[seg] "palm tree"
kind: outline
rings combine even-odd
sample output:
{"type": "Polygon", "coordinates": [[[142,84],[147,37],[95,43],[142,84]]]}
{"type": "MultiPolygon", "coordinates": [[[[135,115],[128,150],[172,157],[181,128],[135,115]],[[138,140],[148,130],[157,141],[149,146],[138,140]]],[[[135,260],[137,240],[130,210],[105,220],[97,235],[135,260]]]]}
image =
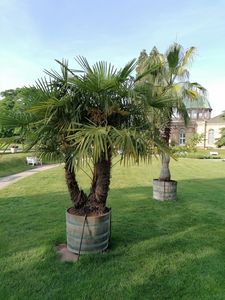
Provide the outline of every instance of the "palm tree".
{"type": "Polygon", "coordinates": [[[84,72],[80,76],[71,78],[70,83],[81,91],[85,102],[88,103],[87,118],[86,122],[81,124],[69,138],[75,141],[74,145],[76,149],[76,162],[79,166],[83,161],[87,161],[91,158],[93,165],[93,173],[90,191],[89,195],[85,195],[86,202],[84,206],[80,207],[77,211],[82,214],[91,213],[102,214],[106,209],[106,202],[110,184],[112,157],[116,155],[119,148],[122,152],[121,160],[128,161],[133,159],[136,163],[142,158],[150,157],[152,153],[150,144],[156,143],[160,147],[162,147],[160,142],[156,135],[156,131],[147,130],[143,131],[146,122],[143,122],[143,116],[139,113],[140,104],[133,96],[134,91],[133,86],[133,82],[130,77],[136,65],[134,59],[121,70],[117,70],[110,64],[103,62],[99,62],[91,67],[85,58],[78,58],[80,66],[84,72]],[[148,133],[148,139],[145,138],[148,133]]]}
{"type": "Polygon", "coordinates": [[[26,110],[17,112],[0,112],[0,123],[11,128],[19,128],[21,137],[25,140],[29,149],[34,148],[41,156],[59,160],[65,163],[65,176],[68,189],[73,206],[67,210],[67,246],[70,251],[77,253],[87,252],[86,244],[81,247],[84,232],[87,239],[87,248],[94,252],[106,249],[109,241],[111,211],[107,208],[107,200],[110,183],[112,163],[112,158],[117,155],[118,150],[122,151],[120,161],[126,163],[130,161],[138,163],[140,159],[147,160],[151,158],[156,145],[162,152],[165,148],[159,137],[158,127],[153,126],[151,122],[147,121],[148,115],[145,111],[146,105],[159,107],[166,101],[165,97],[154,102],[149,97],[145,98],[145,93],[135,88],[131,75],[136,66],[134,59],[118,71],[112,65],[105,62],[99,62],[90,67],[86,59],[78,56],[77,60],[82,71],[78,73],[69,68],[67,62],[58,62],[61,67],[61,73],[45,71],[49,76],[49,80],[45,79],[38,80],[35,87],[28,91],[24,96],[28,104],[26,110]],[[87,195],[78,185],[76,170],[85,164],[90,166],[92,171],[90,191],[87,195]],[[86,218],[89,218],[88,224],[97,220],[92,231],[89,227],[84,231],[86,218]],[[103,223],[99,235],[97,228],[103,219],[103,223]],[[72,231],[70,225],[74,223],[72,231]],[[83,230],[81,234],[80,230],[81,226],[83,230]]]}
{"type": "Polygon", "coordinates": [[[77,214],[83,215],[90,214],[102,214],[107,210],[106,203],[110,184],[112,157],[117,154],[119,148],[122,152],[121,160],[127,162],[131,160],[137,162],[141,159],[147,159],[152,155],[153,143],[163,150],[163,146],[158,137],[155,127],[144,121],[145,115],[140,114],[140,110],[144,111],[141,98],[134,97],[135,92],[131,75],[136,66],[135,59],[128,63],[124,68],[117,70],[112,65],[105,62],[99,62],[91,67],[84,57],[78,57],[77,60],[82,70],[78,73],[69,68],[66,61],[60,62],[61,73],[54,71],[46,71],[49,79],[42,79],[37,81],[36,86],[26,90],[24,97],[27,103],[26,110],[22,112],[1,112],[1,123],[5,126],[20,128],[20,135],[27,143],[27,149],[35,148],[42,158],[58,160],[65,163],[65,177],[71,200],[77,214]],[[76,178],[76,169],[85,163],[89,165],[90,161],[93,165],[90,193],[86,194],[80,188],[76,178]]]}
{"type": "MultiPolygon", "coordinates": [[[[142,52],[138,63],[139,67],[137,70],[139,76],[140,70],[144,75],[141,80],[141,84],[146,86],[146,90],[150,85],[151,97],[158,96],[163,96],[170,100],[159,110],[156,108],[151,109],[150,117],[152,122],[159,128],[161,137],[168,146],[169,144],[172,118],[174,113],[175,112],[179,113],[182,117],[186,125],[187,125],[189,118],[184,102],[185,99],[189,99],[192,101],[196,101],[205,95],[206,90],[198,83],[189,81],[189,74],[188,67],[191,63],[196,50],[194,47],[189,48],[188,50],[184,52],[182,46],[174,42],[169,48],[164,55],[159,53],[156,47],[153,48],[150,54],[146,56],[146,53],[142,52]]],[[[171,176],[169,166],[170,159],[169,155],[165,153],[161,153],[162,169],[159,178],[160,181],[171,181],[171,176]]]]}

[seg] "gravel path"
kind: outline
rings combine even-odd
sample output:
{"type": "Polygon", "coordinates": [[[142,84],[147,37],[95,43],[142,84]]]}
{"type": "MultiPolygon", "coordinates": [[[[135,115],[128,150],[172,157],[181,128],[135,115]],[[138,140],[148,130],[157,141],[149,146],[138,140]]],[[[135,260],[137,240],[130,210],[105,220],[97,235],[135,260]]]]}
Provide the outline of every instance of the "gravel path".
{"type": "Polygon", "coordinates": [[[22,172],[12,175],[11,175],[4,177],[0,177],[0,189],[2,189],[11,184],[20,180],[24,178],[32,175],[41,171],[43,171],[54,168],[60,165],[61,164],[53,164],[51,165],[41,166],[35,167],[37,168],[32,169],[22,172]]]}

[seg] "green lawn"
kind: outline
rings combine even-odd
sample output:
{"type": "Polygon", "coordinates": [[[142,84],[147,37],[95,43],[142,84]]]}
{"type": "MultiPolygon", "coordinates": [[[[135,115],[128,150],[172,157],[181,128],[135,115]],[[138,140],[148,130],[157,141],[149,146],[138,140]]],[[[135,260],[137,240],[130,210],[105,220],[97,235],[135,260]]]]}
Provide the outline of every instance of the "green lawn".
{"type": "Polygon", "coordinates": [[[217,158],[225,158],[225,149],[202,149],[198,148],[196,152],[192,152],[187,154],[187,157],[192,158],[203,158],[205,157],[214,159],[217,158]],[[210,155],[211,150],[213,152],[217,152],[219,157],[215,156],[214,157],[210,155]]]}
{"type": "Polygon", "coordinates": [[[30,164],[29,167],[26,163],[26,156],[28,156],[28,154],[26,153],[16,153],[12,154],[0,153],[0,177],[6,176],[14,174],[33,168],[30,164]]]}
{"type": "MultiPolygon", "coordinates": [[[[152,178],[159,175],[159,163],[153,161],[153,165],[127,168],[116,165],[113,170],[109,204],[113,211],[112,234],[112,242],[110,251],[103,254],[82,256],[78,263],[60,263],[54,251],[54,245],[65,242],[65,210],[70,205],[65,185],[62,167],[36,174],[0,191],[0,299],[99,299],[163,299],[184,299],[189,300],[196,299],[225,300],[225,162],[214,160],[181,159],[177,162],[172,162],[173,179],[178,180],[178,200],[174,202],[159,202],[152,200],[152,178]]],[[[88,179],[85,174],[81,174],[82,187],[87,188],[88,179]]]]}

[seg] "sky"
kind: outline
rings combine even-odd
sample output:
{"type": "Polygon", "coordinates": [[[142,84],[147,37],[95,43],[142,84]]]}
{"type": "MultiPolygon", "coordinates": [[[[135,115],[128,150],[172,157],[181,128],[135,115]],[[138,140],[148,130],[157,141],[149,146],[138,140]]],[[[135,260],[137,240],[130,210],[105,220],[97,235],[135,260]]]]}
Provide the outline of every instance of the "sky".
{"type": "Polygon", "coordinates": [[[71,68],[78,68],[74,57],[80,55],[85,56],[91,64],[102,59],[108,61],[120,68],[133,58],[137,58],[144,48],[148,53],[155,45],[163,54],[174,41],[181,44],[185,50],[192,46],[197,47],[197,52],[190,69],[190,80],[201,84],[207,89],[213,117],[225,110],[225,0],[191,0],[187,1],[181,0],[110,0],[15,0],[0,0],[0,38],[1,42],[0,53],[0,91],[13,88],[34,84],[36,80],[44,75],[44,69],[58,69],[55,60],[68,59],[71,68]]]}

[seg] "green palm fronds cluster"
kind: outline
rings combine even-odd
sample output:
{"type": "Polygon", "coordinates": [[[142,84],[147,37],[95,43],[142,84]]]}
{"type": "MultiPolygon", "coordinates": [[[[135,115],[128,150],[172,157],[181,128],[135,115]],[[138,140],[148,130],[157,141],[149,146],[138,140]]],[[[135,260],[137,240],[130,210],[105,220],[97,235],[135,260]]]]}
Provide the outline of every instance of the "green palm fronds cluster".
{"type": "Polygon", "coordinates": [[[45,71],[48,77],[37,80],[35,87],[28,87],[23,97],[27,104],[24,111],[1,111],[1,125],[12,128],[19,128],[19,133],[26,142],[27,150],[33,148],[42,156],[63,161],[68,160],[78,165],[91,158],[96,162],[103,151],[107,155],[107,147],[111,148],[115,155],[119,149],[123,154],[120,158],[127,162],[131,158],[138,163],[140,157],[144,159],[151,156],[154,144],[163,147],[155,131],[154,126],[146,121],[146,109],[147,105],[159,107],[164,104],[165,98],[156,100],[149,99],[148,91],[136,88],[131,75],[137,65],[134,59],[118,71],[114,66],[105,62],[98,62],[91,67],[85,57],[78,57],[76,60],[82,70],[78,72],[69,68],[67,61],[58,62],[62,71],[45,71]],[[143,101],[145,95],[146,105],[143,101]]]}

